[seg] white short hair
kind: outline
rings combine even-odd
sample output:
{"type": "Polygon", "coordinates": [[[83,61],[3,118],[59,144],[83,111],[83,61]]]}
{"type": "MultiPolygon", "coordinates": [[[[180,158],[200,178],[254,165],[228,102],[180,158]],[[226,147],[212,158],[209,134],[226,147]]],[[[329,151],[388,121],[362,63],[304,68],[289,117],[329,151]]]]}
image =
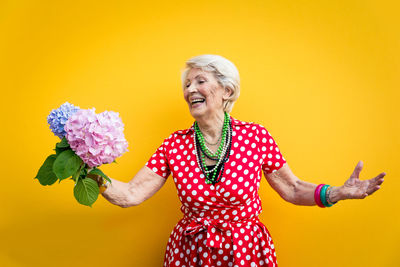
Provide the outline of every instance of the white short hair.
{"type": "Polygon", "coordinates": [[[182,87],[185,88],[185,81],[187,77],[188,72],[193,68],[197,68],[213,73],[218,82],[220,83],[223,88],[230,88],[233,92],[229,98],[224,104],[224,112],[230,113],[232,109],[234,102],[238,99],[240,92],[240,82],[239,73],[235,65],[230,61],[222,56],[206,54],[193,57],[186,61],[186,68],[183,70],[181,78],[182,80],[182,87]]]}

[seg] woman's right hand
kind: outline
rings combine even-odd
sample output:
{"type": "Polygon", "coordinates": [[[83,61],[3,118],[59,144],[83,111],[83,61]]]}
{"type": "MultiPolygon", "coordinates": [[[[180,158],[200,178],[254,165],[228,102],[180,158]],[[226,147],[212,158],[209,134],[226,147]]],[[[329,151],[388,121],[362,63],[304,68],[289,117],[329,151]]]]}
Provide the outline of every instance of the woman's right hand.
{"type": "Polygon", "coordinates": [[[359,177],[361,171],[363,167],[363,162],[359,161],[352,174],[349,179],[345,182],[343,186],[340,187],[340,195],[344,197],[344,199],[363,199],[368,196],[372,194],[381,188],[381,184],[383,183],[384,179],[383,179],[386,174],[385,172],[380,173],[379,175],[371,179],[367,180],[360,180],[359,177]]]}
{"type": "Polygon", "coordinates": [[[95,174],[88,174],[87,177],[94,180],[95,181],[96,181],[99,187],[100,193],[101,194],[107,189],[104,185],[103,187],[104,180],[103,177],[100,176],[95,174]]]}

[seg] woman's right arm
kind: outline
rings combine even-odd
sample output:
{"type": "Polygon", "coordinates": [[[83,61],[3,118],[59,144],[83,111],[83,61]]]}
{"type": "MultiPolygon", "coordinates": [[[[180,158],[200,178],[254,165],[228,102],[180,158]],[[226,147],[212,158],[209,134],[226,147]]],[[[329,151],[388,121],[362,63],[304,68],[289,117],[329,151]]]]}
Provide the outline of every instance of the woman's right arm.
{"type": "Polygon", "coordinates": [[[152,196],[166,183],[166,179],[160,176],[154,172],[146,166],[145,166],[139,170],[132,180],[127,183],[116,180],[110,178],[112,182],[102,194],[109,202],[115,205],[125,208],[138,205],[152,196]]]}

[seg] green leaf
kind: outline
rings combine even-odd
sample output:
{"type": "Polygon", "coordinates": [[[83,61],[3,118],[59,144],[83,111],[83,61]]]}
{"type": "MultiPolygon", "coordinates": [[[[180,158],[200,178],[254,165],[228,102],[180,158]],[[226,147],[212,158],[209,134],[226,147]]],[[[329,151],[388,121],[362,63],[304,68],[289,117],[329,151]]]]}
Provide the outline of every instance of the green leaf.
{"type": "Polygon", "coordinates": [[[72,150],[65,150],[58,155],[55,161],[53,166],[53,170],[56,175],[60,180],[65,179],[71,176],[78,171],[78,170],[82,163],[82,161],[79,156],[75,154],[72,150]]]}
{"type": "Polygon", "coordinates": [[[78,181],[74,188],[74,195],[76,199],[79,203],[88,206],[92,207],[90,206],[97,200],[99,193],[99,188],[97,184],[94,180],[89,178],[85,179],[78,179],[78,181]]]}
{"type": "Polygon", "coordinates": [[[63,137],[63,138],[60,142],[56,144],[56,147],[61,148],[65,148],[70,147],[70,146],[66,138],[67,137],[63,137]]]}
{"type": "Polygon", "coordinates": [[[95,168],[88,173],[91,174],[98,175],[102,177],[111,183],[112,183],[112,182],[108,176],[103,173],[100,169],[96,168],[95,168]]]}
{"type": "Polygon", "coordinates": [[[81,168],[79,176],[83,178],[84,178],[88,175],[87,174],[88,169],[86,164],[83,168],[81,168]]]}
{"type": "Polygon", "coordinates": [[[69,148],[59,148],[57,147],[53,150],[55,151],[57,156],[62,153],[62,152],[71,149],[69,148]]]}
{"type": "Polygon", "coordinates": [[[85,164],[82,162],[78,170],[72,175],[72,178],[76,183],[78,180],[81,175],[82,170],[85,164]]]}
{"type": "Polygon", "coordinates": [[[35,178],[37,178],[42,185],[50,185],[54,184],[57,180],[58,179],[56,175],[53,171],[53,165],[56,158],[56,155],[52,154],[53,155],[48,156],[43,164],[40,168],[35,178]]]}
{"type": "Polygon", "coordinates": [[[56,146],[54,150],[55,150],[57,155],[61,154],[63,151],[71,149],[70,148],[70,147],[65,137],[60,141],[60,142],[56,144],[56,146]]]}

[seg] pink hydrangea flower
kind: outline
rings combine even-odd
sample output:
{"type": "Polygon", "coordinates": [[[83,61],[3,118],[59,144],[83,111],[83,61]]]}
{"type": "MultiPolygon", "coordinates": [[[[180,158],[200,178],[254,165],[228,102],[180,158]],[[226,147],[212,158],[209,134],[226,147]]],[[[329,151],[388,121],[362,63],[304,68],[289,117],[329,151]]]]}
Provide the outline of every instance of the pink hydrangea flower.
{"type": "Polygon", "coordinates": [[[69,118],[65,125],[66,136],[65,136],[72,150],[91,168],[104,164],[110,163],[127,151],[128,144],[123,134],[124,126],[117,112],[105,111],[99,114],[95,114],[95,108],[92,109],[81,109],[71,116],[69,118]]]}

